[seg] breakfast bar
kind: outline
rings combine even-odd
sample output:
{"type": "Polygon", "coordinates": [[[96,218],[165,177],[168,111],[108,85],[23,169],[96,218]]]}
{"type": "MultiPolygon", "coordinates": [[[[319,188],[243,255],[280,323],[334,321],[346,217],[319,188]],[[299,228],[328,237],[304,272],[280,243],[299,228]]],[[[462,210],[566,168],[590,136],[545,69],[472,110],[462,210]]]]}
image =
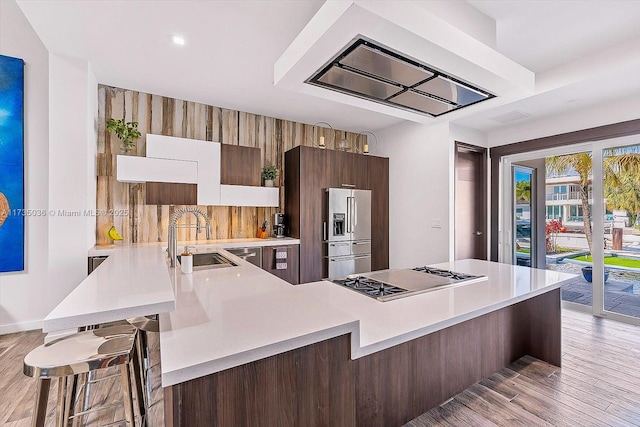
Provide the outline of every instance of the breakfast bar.
{"type": "MultiPolygon", "coordinates": [[[[383,302],[326,280],[294,286],[223,250],[220,244],[197,245],[194,253],[217,253],[234,262],[229,268],[202,269],[187,275],[168,267],[165,251],[161,244],[114,249],[105,263],[74,290],[46,319],[45,328],[50,331],[156,312],[160,313],[160,355],[165,402],[165,422],[167,426],[233,425],[246,418],[263,425],[300,425],[305,424],[343,426],[382,426],[403,424],[526,354],[555,365],[560,366],[560,286],[575,276],[568,274],[476,260],[463,260],[434,266],[475,277],[471,280],[383,302]],[[89,300],[90,304],[77,304],[78,298],[89,300]]],[[[391,270],[367,274],[372,277],[402,277],[412,270],[391,270]]]]}
{"type": "Polygon", "coordinates": [[[257,274],[244,282],[232,278],[233,268],[216,278],[207,275],[188,277],[175,275],[179,287],[187,290],[177,296],[177,309],[161,316],[161,348],[166,424],[176,426],[234,425],[247,417],[259,425],[301,425],[312,420],[311,425],[372,426],[401,425],[526,354],[560,366],[560,286],[573,275],[474,260],[463,260],[436,266],[484,276],[483,280],[386,302],[366,297],[329,281],[280,288],[269,278],[257,274]],[[324,329],[312,332],[313,326],[321,318],[324,329]],[[196,336],[206,336],[207,340],[193,341],[196,336]],[[181,311],[181,300],[190,307],[181,311]],[[311,311],[308,298],[313,298],[311,311]],[[201,396],[207,396],[205,406],[201,396]]]}

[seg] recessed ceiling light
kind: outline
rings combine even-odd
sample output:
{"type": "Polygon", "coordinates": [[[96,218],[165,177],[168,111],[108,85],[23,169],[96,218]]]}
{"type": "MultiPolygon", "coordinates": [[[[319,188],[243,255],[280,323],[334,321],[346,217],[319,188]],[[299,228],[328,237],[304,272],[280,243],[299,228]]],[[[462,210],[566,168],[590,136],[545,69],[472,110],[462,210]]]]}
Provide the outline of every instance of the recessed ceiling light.
{"type": "Polygon", "coordinates": [[[173,43],[177,45],[184,46],[186,41],[184,37],[176,35],[175,34],[172,38],[173,43]]]}

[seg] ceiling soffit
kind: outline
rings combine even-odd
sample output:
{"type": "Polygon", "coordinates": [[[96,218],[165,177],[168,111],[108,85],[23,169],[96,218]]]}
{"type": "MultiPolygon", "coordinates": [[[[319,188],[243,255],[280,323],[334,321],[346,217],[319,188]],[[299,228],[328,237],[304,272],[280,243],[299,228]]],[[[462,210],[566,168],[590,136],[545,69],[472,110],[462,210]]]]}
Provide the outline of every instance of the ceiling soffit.
{"type": "MultiPolygon", "coordinates": [[[[389,2],[361,1],[333,1],[325,3],[274,65],[274,84],[279,87],[363,108],[407,120],[424,123],[433,123],[444,120],[452,120],[531,95],[535,88],[535,74],[507,58],[424,8],[410,2],[403,2],[402,8],[389,2]],[[386,105],[361,97],[357,97],[305,83],[312,76],[329,65],[336,57],[358,38],[365,38],[413,61],[495,97],[443,115],[443,110],[438,110],[441,117],[432,117],[407,108],[401,109],[386,105]]],[[[403,103],[412,103],[412,99],[403,99],[403,103]]]]}

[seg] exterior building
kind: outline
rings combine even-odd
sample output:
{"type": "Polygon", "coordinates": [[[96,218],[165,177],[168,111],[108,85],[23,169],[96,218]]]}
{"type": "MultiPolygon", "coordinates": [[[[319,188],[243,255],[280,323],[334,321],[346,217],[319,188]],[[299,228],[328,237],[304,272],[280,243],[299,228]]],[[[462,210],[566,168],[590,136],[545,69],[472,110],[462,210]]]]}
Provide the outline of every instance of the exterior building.
{"type": "MultiPolygon", "coordinates": [[[[580,177],[577,175],[565,175],[567,176],[547,177],[546,180],[545,202],[546,206],[546,220],[561,219],[563,225],[568,228],[581,228],[583,225],[583,211],[582,202],[580,196],[580,177]]],[[[617,227],[624,227],[629,225],[626,211],[622,210],[615,210],[611,211],[606,209],[605,224],[609,224],[617,227]]],[[[589,204],[592,205],[592,186],[590,177],[589,182],[589,204]]]]}

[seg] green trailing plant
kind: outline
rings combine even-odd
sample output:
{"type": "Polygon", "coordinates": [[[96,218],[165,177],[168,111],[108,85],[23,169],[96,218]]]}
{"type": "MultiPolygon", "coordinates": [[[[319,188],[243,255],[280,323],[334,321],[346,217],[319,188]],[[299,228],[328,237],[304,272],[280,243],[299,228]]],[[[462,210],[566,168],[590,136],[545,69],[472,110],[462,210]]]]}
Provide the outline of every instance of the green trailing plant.
{"type": "Polygon", "coordinates": [[[277,168],[273,165],[267,165],[262,168],[261,176],[263,180],[274,180],[278,176],[278,172],[277,168]]]}
{"type": "Polygon", "coordinates": [[[107,122],[107,130],[110,132],[115,132],[116,136],[122,141],[121,149],[128,151],[135,148],[135,140],[141,136],[141,132],[137,130],[138,122],[133,121],[131,122],[126,122],[122,119],[116,119],[110,118],[107,122]]]}

